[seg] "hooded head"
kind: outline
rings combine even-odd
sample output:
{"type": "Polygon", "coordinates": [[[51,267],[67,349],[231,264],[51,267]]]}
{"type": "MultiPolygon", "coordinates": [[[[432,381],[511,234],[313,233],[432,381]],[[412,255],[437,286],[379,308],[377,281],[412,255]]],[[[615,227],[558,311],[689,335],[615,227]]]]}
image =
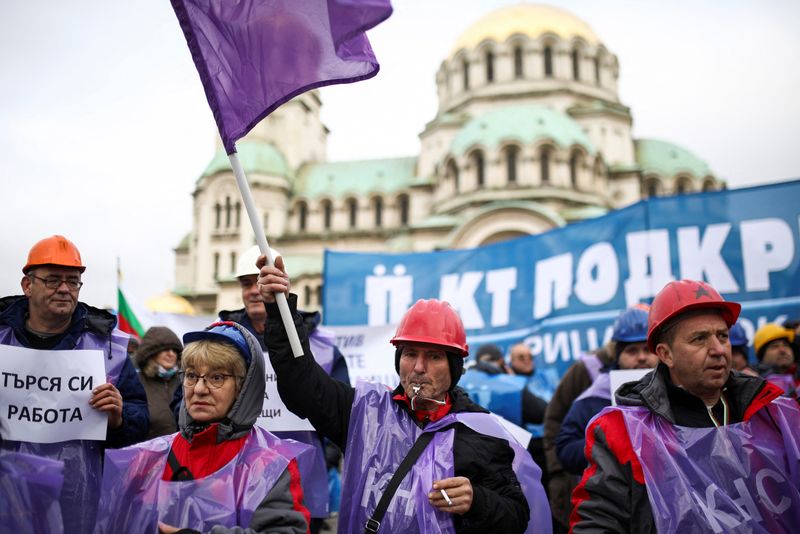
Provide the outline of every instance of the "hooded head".
{"type": "MultiPolygon", "coordinates": [[[[241,325],[231,322],[216,322],[202,331],[186,333],[183,338],[185,344],[183,363],[184,372],[194,366],[234,375],[233,368],[238,367],[243,370],[242,375],[232,376],[226,380],[236,381],[237,392],[230,408],[219,421],[218,441],[240,437],[248,433],[254,425],[262,408],[266,383],[264,354],[256,338],[241,325]],[[222,345],[226,350],[221,351],[228,354],[234,353],[241,359],[238,365],[225,365],[226,369],[220,369],[220,362],[214,361],[216,351],[209,351],[209,345],[222,345]]],[[[197,422],[190,414],[186,404],[191,402],[187,393],[188,387],[184,385],[184,401],[180,409],[179,424],[181,431],[187,439],[207,426],[209,422],[197,422]]],[[[204,378],[203,386],[207,385],[204,378]]]]}

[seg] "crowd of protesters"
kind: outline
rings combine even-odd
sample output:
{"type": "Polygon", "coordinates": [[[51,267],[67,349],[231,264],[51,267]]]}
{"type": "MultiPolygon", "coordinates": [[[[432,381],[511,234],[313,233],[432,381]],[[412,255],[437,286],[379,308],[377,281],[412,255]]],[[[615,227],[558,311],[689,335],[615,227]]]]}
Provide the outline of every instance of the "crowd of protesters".
{"type": "Polygon", "coordinates": [[[352,387],[345,360],[317,313],[300,311],[280,254],[270,266],[255,246],[240,255],[236,275],[241,287],[243,308],[220,312],[219,321],[180,338],[168,328],[154,325],[139,341],[118,331],[114,315],[78,301],[86,267],[75,244],[62,236],[51,236],[34,244],[22,269],[22,295],[0,298],[0,346],[5,351],[25,349],[69,360],[71,350],[101,353],[107,383],[94,386],[86,402],[107,419],[106,440],[3,440],[0,444],[0,529],[4,532],[128,532],[299,533],[324,531],[332,500],[339,500],[338,532],[774,532],[790,532],[800,524],[800,438],[798,321],[759,325],[750,338],[739,319],[740,305],[726,300],[709,283],[690,280],[670,281],[648,305],[637,305],[618,314],[606,345],[575,360],[556,385],[537,365],[528,344],[470,348],[460,316],[446,301],[420,299],[406,312],[391,340],[399,381],[393,389],[363,381],[352,387]],[[266,357],[272,363],[281,399],[289,410],[313,424],[314,432],[270,432],[256,425],[264,399],[266,357]],[[302,348],[302,355],[294,355],[275,300],[285,293],[302,348]],[[612,391],[612,373],[639,368],[643,376],[612,391]],[[341,471],[341,489],[331,491],[330,479],[341,471]]]}

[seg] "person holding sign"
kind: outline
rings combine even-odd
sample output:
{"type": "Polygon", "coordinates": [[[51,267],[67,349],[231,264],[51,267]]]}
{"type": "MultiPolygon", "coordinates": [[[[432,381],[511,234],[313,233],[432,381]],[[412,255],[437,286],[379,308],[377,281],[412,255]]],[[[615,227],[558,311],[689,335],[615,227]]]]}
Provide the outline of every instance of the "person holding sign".
{"type": "Polygon", "coordinates": [[[638,305],[623,311],[614,322],[611,339],[607,347],[608,352],[615,355],[615,362],[602,368],[601,373],[588,389],[581,393],[570,408],[565,417],[555,441],[556,451],[559,461],[565,470],[575,475],[581,475],[587,464],[584,454],[586,428],[590,420],[604,408],[610,406],[612,397],[609,372],[613,369],[652,369],[658,364],[658,357],[647,348],[648,306],[638,305]]]}
{"type": "MultiPolygon", "coordinates": [[[[3,439],[0,448],[64,461],[64,481],[60,499],[65,532],[86,533],[93,529],[102,473],[102,455],[105,447],[121,447],[144,439],[148,430],[148,414],[145,394],[126,352],[128,336],[115,329],[116,318],[108,312],[88,306],[78,300],[85,268],[77,247],[63,236],[55,235],[37,242],[31,249],[23,269],[21,284],[24,295],[6,297],[0,300],[0,345],[50,351],[94,351],[104,367],[107,383],[93,385],[87,392],[87,408],[96,410],[107,416],[107,433],[104,441],[60,437],[58,442],[33,442],[3,439]]],[[[23,377],[6,372],[3,379],[25,385],[35,398],[58,394],[61,389],[77,389],[88,385],[87,381],[60,380],[59,376],[48,381],[40,377],[33,383],[30,375],[23,377]]],[[[70,417],[76,434],[81,426],[73,411],[70,417]]],[[[43,425],[51,423],[47,410],[40,417],[43,425]]],[[[25,411],[21,408],[14,416],[24,416],[25,411]]],[[[36,411],[32,409],[32,418],[36,418],[36,411]]]]}
{"type": "Polygon", "coordinates": [[[591,422],[586,433],[586,454],[589,464],[573,494],[572,532],[795,532],[800,519],[800,410],[794,401],[781,397],[782,390],[760,378],[731,371],[730,327],[736,322],[741,306],[724,300],[714,288],[705,282],[682,280],[670,282],[654,297],[648,318],[647,347],[659,357],[657,369],[636,382],[624,384],[615,394],[619,406],[606,408],[591,422]]]}
{"type": "Polygon", "coordinates": [[[181,377],[184,393],[178,434],[157,438],[128,448],[107,452],[102,494],[96,534],[136,533],[158,531],[163,534],[200,532],[254,534],[302,534],[308,531],[309,512],[304,506],[297,458],[311,451],[310,447],[292,441],[284,442],[255,424],[261,409],[265,384],[265,359],[258,341],[242,326],[232,322],[216,322],[203,331],[185,333],[181,377]]]}
{"type": "Polygon", "coordinates": [[[266,345],[277,376],[279,392],[287,407],[300,417],[307,417],[318,431],[345,451],[339,530],[343,532],[489,532],[519,533],[528,531],[549,532],[549,510],[540,480],[541,473],[524,448],[504,430],[496,418],[469,400],[467,394],[457,386],[468,351],[464,327],[457,313],[447,303],[433,299],[419,301],[406,312],[391,343],[396,347],[395,366],[400,376],[400,384],[393,392],[383,385],[360,382],[355,388],[330,378],[312,357],[300,316],[296,311],[296,295],[288,296],[305,354],[294,358],[276,307],[274,293],[289,291],[290,283],[280,257],[274,266],[266,266],[263,255],[259,260],[261,271],[257,282],[267,306],[266,345]]]}

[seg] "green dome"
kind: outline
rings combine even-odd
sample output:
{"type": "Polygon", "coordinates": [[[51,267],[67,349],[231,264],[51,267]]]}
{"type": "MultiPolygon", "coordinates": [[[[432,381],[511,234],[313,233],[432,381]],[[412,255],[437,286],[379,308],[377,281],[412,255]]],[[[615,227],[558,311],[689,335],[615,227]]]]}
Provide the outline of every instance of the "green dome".
{"type": "Polygon", "coordinates": [[[490,111],[469,121],[458,133],[451,144],[450,152],[455,155],[460,155],[473,146],[478,145],[488,148],[495,148],[504,142],[513,140],[523,144],[532,144],[542,139],[549,139],[564,149],[577,144],[583,146],[590,154],[594,154],[594,148],[582,128],[570,117],[553,109],[538,105],[519,105],[505,107],[490,111]]]}
{"type": "Polygon", "coordinates": [[[365,196],[374,192],[393,193],[421,182],[416,175],[416,157],[402,157],[398,158],[356,161],[331,162],[315,164],[302,168],[295,182],[294,195],[309,198],[327,196],[342,198],[351,194],[365,196]]]}
{"type": "MultiPolygon", "coordinates": [[[[265,142],[249,140],[245,140],[237,143],[236,147],[238,156],[244,170],[245,174],[255,173],[273,176],[290,177],[291,173],[289,167],[283,154],[271,144],[265,142]]],[[[201,177],[208,176],[221,172],[231,171],[229,159],[224,149],[219,149],[201,177]]]]}
{"type": "Polygon", "coordinates": [[[636,160],[644,174],[656,174],[661,176],[670,177],[683,173],[687,173],[699,179],[713,174],[707,164],[692,153],[677,145],[656,139],[637,139],[635,143],[636,160]]]}

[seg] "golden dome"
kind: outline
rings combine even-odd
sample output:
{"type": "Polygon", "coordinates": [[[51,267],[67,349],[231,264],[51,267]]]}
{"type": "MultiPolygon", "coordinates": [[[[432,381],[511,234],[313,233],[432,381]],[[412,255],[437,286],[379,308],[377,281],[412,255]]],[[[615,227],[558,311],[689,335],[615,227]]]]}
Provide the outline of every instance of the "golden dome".
{"type": "Polygon", "coordinates": [[[552,33],[564,39],[580,38],[592,45],[597,45],[601,41],[587,23],[567,11],[552,6],[536,4],[519,4],[500,9],[486,15],[471,25],[460,37],[456,42],[452,50],[451,56],[462,49],[472,49],[485,40],[492,40],[499,43],[503,42],[513,35],[520,34],[536,38],[545,33],[552,33]]]}
{"type": "Polygon", "coordinates": [[[189,315],[195,315],[196,312],[190,302],[182,297],[168,292],[163,294],[150,298],[145,302],[145,306],[152,312],[158,312],[189,315]]]}

